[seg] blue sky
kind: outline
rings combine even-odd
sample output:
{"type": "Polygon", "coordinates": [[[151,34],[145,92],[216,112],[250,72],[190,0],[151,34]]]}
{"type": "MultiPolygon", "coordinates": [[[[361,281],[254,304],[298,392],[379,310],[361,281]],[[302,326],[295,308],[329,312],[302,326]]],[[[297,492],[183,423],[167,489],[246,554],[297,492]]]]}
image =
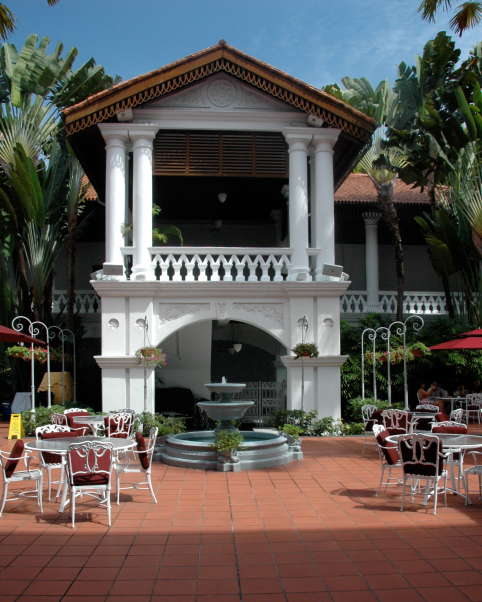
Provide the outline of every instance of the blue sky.
{"type": "MultiPolygon", "coordinates": [[[[91,56],[111,74],[117,74],[126,79],[151,70],[216,43],[220,39],[313,85],[320,86],[337,81],[343,76],[366,77],[375,84],[385,78],[394,81],[397,65],[401,60],[413,64],[417,54],[421,53],[424,43],[442,29],[448,30],[448,17],[442,13],[434,24],[423,22],[416,10],[419,0],[300,0],[184,0],[177,2],[162,0],[61,0],[57,6],[49,7],[46,0],[5,0],[17,17],[17,30],[8,40],[20,47],[28,34],[34,33],[51,38],[52,45],[60,40],[68,50],[75,46],[79,51],[78,65],[91,56]]],[[[482,37],[482,30],[467,32],[457,43],[465,55],[482,37]]]]}

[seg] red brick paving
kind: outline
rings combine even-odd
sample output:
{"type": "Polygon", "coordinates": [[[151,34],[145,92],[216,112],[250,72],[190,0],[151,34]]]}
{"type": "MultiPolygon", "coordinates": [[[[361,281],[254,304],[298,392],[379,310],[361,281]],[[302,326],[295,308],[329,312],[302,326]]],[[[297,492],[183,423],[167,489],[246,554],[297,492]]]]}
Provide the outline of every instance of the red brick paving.
{"type": "MultiPolygon", "coordinates": [[[[25,500],[8,503],[0,524],[0,602],[412,602],[482,602],[482,502],[465,508],[460,497],[448,496],[448,508],[441,506],[437,517],[415,504],[400,514],[398,492],[393,487],[387,495],[375,496],[379,475],[378,459],[372,448],[362,456],[362,438],[329,438],[304,440],[305,460],[280,469],[227,474],[179,469],[156,464],[152,473],[159,505],[152,504],[148,495],[140,491],[123,493],[120,507],[113,505],[113,526],[106,527],[106,514],[90,502],[79,504],[76,531],[69,527],[69,514],[59,515],[56,504],[45,502],[45,514],[39,515],[34,502],[25,500]]],[[[9,449],[13,443],[5,440],[6,431],[4,426],[0,427],[3,447],[9,449]]]]}

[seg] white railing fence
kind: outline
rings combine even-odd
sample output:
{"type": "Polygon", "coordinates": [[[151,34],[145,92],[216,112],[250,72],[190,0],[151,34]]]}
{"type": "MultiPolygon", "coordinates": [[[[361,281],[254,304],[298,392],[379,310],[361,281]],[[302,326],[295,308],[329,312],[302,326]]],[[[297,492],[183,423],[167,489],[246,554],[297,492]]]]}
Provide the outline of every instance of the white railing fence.
{"type": "MultiPolygon", "coordinates": [[[[93,290],[77,290],[75,297],[74,312],[81,314],[100,314],[100,310],[101,306],[100,299],[93,290]]],[[[52,299],[52,313],[64,313],[67,309],[67,299],[68,301],[67,291],[63,290],[55,290],[52,299]]]]}
{"type": "MultiPolygon", "coordinates": [[[[446,298],[444,293],[436,292],[416,292],[406,292],[404,295],[404,314],[442,315],[447,314],[446,298]]],[[[341,309],[342,313],[367,313],[374,311],[367,306],[367,295],[366,291],[353,291],[351,290],[341,297],[341,309]]],[[[396,291],[379,291],[377,313],[395,314],[397,305],[397,295],[396,291]]],[[[464,313],[464,306],[463,293],[459,292],[454,292],[452,296],[455,312],[459,314],[464,313]]]]}

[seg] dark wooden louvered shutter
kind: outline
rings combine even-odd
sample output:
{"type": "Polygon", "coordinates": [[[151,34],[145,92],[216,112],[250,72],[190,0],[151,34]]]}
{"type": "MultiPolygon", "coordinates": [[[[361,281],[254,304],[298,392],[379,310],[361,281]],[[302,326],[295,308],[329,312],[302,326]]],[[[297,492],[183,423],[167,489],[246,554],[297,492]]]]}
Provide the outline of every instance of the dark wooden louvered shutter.
{"type": "Polygon", "coordinates": [[[288,177],[288,160],[287,145],[281,133],[245,132],[195,131],[182,131],[160,130],[155,138],[153,163],[154,175],[219,176],[246,177],[266,177],[283,178],[288,177]]]}

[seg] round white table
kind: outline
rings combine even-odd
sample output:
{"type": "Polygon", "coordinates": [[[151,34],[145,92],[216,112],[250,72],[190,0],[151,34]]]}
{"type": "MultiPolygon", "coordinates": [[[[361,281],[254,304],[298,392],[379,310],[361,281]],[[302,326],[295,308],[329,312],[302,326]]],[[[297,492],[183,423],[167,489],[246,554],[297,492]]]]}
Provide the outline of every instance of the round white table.
{"type": "MultiPolygon", "coordinates": [[[[112,444],[114,456],[121,451],[125,451],[136,446],[136,440],[125,438],[85,436],[79,437],[72,437],[45,439],[39,439],[25,443],[25,449],[31,451],[55,453],[64,456],[67,454],[69,445],[75,443],[79,443],[87,441],[98,441],[112,444]]],[[[62,494],[59,508],[59,512],[63,512],[67,502],[67,493],[68,489],[66,481],[64,479],[64,486],[62,490],[62,494]]]]}
{"type": "Polygon", "coordinates": [[[78,415],[71,418],[74,425],[75,424],[87,424],[91,428],[93,436],[98,436],[98,429],[104,426],[104,421],[105,415],[78,415]]]}

